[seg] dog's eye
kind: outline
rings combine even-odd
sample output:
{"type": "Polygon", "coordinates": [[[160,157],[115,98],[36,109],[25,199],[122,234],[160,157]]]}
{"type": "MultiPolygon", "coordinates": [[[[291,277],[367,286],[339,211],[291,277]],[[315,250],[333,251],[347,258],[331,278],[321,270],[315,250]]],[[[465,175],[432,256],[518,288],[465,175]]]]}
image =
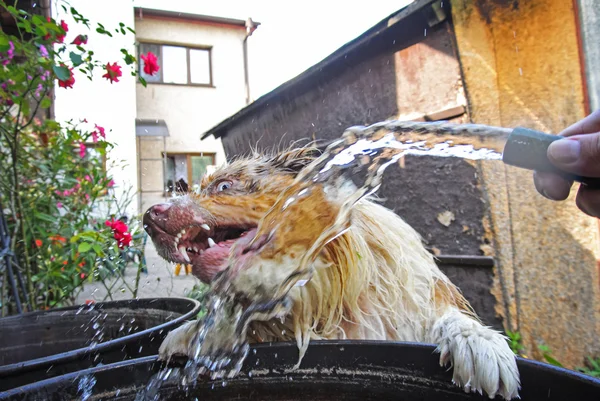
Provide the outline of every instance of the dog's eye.
{"type": "Polygon", "coordinates": [[[231,187],[233,183],[230,181],[223,181],[217,185],[217,192],[221,192],[231,188],[231,187]]]}

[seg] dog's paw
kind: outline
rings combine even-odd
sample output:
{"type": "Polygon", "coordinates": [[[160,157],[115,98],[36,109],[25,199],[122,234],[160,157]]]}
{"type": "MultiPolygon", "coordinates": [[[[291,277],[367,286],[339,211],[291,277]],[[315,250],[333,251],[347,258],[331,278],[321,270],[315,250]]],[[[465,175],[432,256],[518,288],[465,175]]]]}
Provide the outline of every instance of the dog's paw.
{"type": "Polygon", "coordinates": [[[477,322],[459,313],[451,316],[447,315],[437,323],[434,331],[438,334],[437,349],[440,353],[440,366],[446,366],[450,364],[453,368],[453,382],[468,392],[486,393],[492,399],[498,395],[506,400],[519,398],[520,380],[515,355],[510,349],[505,337],[498,332],[483,326],[477,322]]]}
{"type": "Polygon", "coordinates": [[[188,356],[190,349],[190,344],[196,331],[197,322],[193,321],[190,321],[170,332],[168,334],[161,344],[158,354],[161,361],[169,361],[173,355],[188,356]]]}

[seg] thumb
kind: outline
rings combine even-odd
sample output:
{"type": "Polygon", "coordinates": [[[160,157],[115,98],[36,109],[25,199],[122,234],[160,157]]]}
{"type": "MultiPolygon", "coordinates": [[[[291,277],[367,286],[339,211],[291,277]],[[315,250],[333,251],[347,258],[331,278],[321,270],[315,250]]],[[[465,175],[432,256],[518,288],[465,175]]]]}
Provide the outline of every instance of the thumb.
{"type": "Polygon", "coordinates": [[[550,144],[547,153],[549,159],[555,166],[565,171],[582,176],[593,177],[600,177],[600,132],[597,133],[571,136],[567,138],[558,140],[550,144]]]}

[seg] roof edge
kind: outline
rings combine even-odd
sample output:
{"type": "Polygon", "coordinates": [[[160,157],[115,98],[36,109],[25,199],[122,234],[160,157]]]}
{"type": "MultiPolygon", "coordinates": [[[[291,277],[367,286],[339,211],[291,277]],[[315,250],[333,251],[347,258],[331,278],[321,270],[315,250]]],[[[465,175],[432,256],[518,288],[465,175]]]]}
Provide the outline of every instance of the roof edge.
{"type": "Polygon", "coordinates": [[[285,82],[219,123],[201,135],[200,140],[205,139],[212,135],[216,138],[221,137],[223,129],[229,124],[253,112],[257,109],[266,104],[274,98],[291,89],[295,86],[317,74],[325,68],[344,58],[344,55],[360,47],[365,43],[401,22],[405,19],[435,2],[437,0],[416,0],[410,4],[394,12],[354,39],[348,42],[320,61],[307,69],[295,77],[285,82]]]}
{"type": "MultiPolygon", "coordinates": [[[[173,18],[188,21],[206,22],[230,25],[242,27],[246,27],[247,20],[213,16],[200,14],[195,14],[182,12],[172,11],[142,7],[134,7],[134,13],[139,14],[140,12],[142,16],[159,17],[173,18]]],[[[252,21],[257,28],[261,23],[256,21],[252,21]]]]}

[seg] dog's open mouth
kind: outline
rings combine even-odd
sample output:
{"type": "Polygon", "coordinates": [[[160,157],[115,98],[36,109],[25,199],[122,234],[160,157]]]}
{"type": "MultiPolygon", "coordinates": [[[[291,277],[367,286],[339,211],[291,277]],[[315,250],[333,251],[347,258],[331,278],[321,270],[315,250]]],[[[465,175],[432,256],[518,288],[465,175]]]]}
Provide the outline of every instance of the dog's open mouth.
{"type": "Polygon", "coordinates": [[[214,266],[218,263],[219,265],[226,260],[234,243],[248,235],[255,229],[248,227],[215,227],[211,228],[206,223],[199,227],[192,226],[182,230],[175,236],[173,246],[181,258],[188,263],[214,266]]]}
{"type": "Polygon", "coordinates": [[[251,240],[256,232],[256,227],[240,226],[216,226],[212,227],[206,224],[189,226],[176,233],[168,233],[156,225],[152,227],[154,241],[161,256],[170,262],[190,264],[199,275],[207,278],[225,267],[232,245],[241,240],[251,240]]]}

